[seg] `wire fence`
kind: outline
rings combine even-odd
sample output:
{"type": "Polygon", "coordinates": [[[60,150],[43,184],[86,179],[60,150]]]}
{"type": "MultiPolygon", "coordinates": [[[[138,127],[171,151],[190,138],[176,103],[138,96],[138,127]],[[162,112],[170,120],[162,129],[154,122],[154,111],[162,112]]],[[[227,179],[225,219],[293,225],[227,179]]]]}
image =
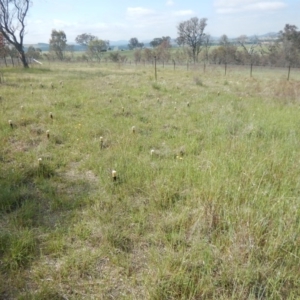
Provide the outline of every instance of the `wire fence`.
{"type": "MultiPolygon", "coordinates": [[[[192,71],[202,73],[207,73],[212,72],[227,75],[238,73],[246,74],[248,72],[249,76],[255,77],[256,73],[261,75],[273,72],[282,77],[289,79],[291,73],[295,77],[300,80],[300,68],[296,67],[292,68],[286,67],[277,67],[268,65],[264,66],[260,65],[234,64],[216,64],[204,62],[192,63],[177,62],[173,60],[165,62],[160,60],[161,61],[156,61],[156,65],[158,72],[163,69],[183,71],[192,71]]],[[[86,61],[70,60],[66,61],[54,60],[36,60],[32,58],[27,58],[28,64],[32,67],[47,67],[52,65],[75,64],[94,66],[112,66],[120,68],[124,67],[131,68],[148,68],[155,67],[155,61],[145,61],[145,60],[137,62],[129,60],[121,62],[113,62],[108,60],[96,61],[86,61]]],[[[2,57],[0,60],[0,68],[7,67],[23,67],[21,60],[17,57],[2,57]]]]}

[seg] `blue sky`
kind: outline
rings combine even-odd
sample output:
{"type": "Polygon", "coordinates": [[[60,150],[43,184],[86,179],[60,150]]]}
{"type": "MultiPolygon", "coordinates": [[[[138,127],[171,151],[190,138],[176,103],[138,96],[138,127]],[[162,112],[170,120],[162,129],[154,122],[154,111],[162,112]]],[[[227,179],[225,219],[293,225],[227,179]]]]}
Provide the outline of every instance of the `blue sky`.
{"type": "Polygon", "coordinates": [[[236,37],[242,35],[263,34],[269,32],[277,32],[282,29],[286,23],[296,25],[300,30],[300,0],[176,0],[153,0],[149,1],[125,0],[84,0],[34,0],[27,17],[27,32],[25,38],[25,44],[32,44],[40,42],[48,42],[51,34],[52,29],[62,30],[66,33],[68,42],[73,44],[77,35],[84,33],[90,33],[101,39],[107,39],[111,41],[122,40],[128,40],[132,37],[136,37],[141,41],[163,36],[177,37],[177,31],[176,26],[181,22],[195,16],[208,19],[206,32],[213,36],[219,36],[226,33],[229,37],[236,37]]]}

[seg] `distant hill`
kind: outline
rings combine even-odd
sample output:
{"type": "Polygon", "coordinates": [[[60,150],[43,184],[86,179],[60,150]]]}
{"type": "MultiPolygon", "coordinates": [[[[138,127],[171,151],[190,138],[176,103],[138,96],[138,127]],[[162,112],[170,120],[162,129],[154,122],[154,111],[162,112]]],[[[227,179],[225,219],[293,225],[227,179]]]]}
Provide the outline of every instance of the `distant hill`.
{"type": "MultiPolygon", "coordinates": [[[[45,52],[49,51],[49,45],[48,43],[44,43],[40,42],[42,43],[32,44],[24,44],[25,52],[31,46],[35,48],[38,48],[45,52]]],[[[116,47],[121,50],[122,49],[127,49],[128,45],[128,41],[122,40],[118,41],[110,41],[110,46],[112,49],[116,47]]],[[[86,47],[75,43],[70,43],[69,46],[72,46],[75,52],[76,51],[86,51],[86,47]]]]}
{"type": "MultiPolygon", "coordinates": [[[[31,46],[35,48],[41,49],[43,53],[49,51],[49,44],[45,43],[38,43],[36,44],[24,44],[25,52],[31,46]]],[[[70,46],[72,46],[75,52],[76,51],[85,51],[86,49],[86,47],[76,44],[70,44],[70,46]]]]}

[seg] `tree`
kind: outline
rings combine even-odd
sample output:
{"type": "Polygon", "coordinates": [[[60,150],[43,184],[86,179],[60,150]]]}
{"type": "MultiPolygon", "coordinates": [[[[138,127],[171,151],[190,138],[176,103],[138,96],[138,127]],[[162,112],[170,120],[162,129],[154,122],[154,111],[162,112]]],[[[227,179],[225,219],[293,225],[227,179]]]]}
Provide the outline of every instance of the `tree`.
{"type": "Polygon", "coordinates": [[[284,30],[279,32],[280,37],[279,39],[282,45],[284,58],[285,61],[288,65],[288,78],[287,78],[289,81],[290,74],[290,70],[293,65],[295,66],[299,62],[300,52],[300,31],[297,31],[298,27],[294,25],[286,24],[284,30]]]}
{"type": "Polygon", "coordinates": [[[162,39],[160,38],[154,38],[150,43],[150,45],[154,48],[158,46],[162,43],[162,39]]]}
{"type": "Polygon", "coordinates": [[[8,55],[10,56],[13,67],[14,65],[14,58],[17,58],[19,53],[18,52],[16,48],[14,47],[10,47],[12,48],[8,48],[8,55]]]}
{"type": "Polygon", "coordinates": [[[196,17],[195,17],[188,20],[180,23],[177,28],[178,37],[177,40],[178,45],[186,45],[192,48],[192,54],[194,62],[198,61],[198,56],[202,49],[203,41],[203,39],[205,35],[204,31],[206,26],[207,26],[207,19],[205,18],[200,19],[196,17]]]}
{"type": "Polygon", "coordinates": [[[22,63],[24,68],[28,68],[29,67],[23,47],[23,43],[25,32],[25,19],[29,9],[30,4],[31,0],[0,0],[0,31],[4,37],[17,51],[22,63]]]}
{"type": "Polygon", "coordinates": [[[164,40],[163,39],[162,43],[153,50],[154,52],[155,57],[156,55],[157,60],[161,60],[161,61],[165,62],[169,61],[171,57],[170,50],[170,45],[168,41],[164,40]]]}
{"type": "Polygon", "coordinates": [[[163,44],[164,44],[164,47],[169,47],[170,49],[171,45],[171,38],[168,36],[164,36],[160,38],[154,38],[150,43],[150,45],[154,48],[159,46],[163,44]]]}
{"type": "Polygon", "coordinates": [[[94,57],[100,62],[103,52],[107,51],[107,50],[109,46],[109,41],[105,41],[97,38],[95,38],[89,42],[88,47],[88,51],[92,58],[93,57],[94,57]]]}
{"type": "Polygon", "coordinates": [[[27,50],[27,57],[30,57],[35,59],[39,59],[42,51],[40,50],[42,49],[36,48],[32,47],[34,46],[29,46],[27,50]]]}
{"type": "Polygon", "coordinates": [[[234,60],[234,55],[236,51],[236,47],[231,44],[226,34],[223,34],[220,39],[219,44],[220,42],[220,48],[219,46],[221,56],[220,58],[222,63],[224,63],[225,72],[225,76],[227,72],[227,65],[229,62],[234,60]]]}
{"type": "Polygon", "coordinates": [[[109,55],[109,59],[113,62],[120,62],[121,60],[121,56],[119,52],[115,51],[116,52],[110,52],[109,55]]]}
{"type": "Polygon", "coordinates": [[[7,66],[7,62],[6,59],[7,55],[9,55],[10,50],[8,46],[7,45],[3,45],[5,46],[1,47],[0,51],[0,55],[3,59],[6,66],[7,66]]]}
{"type": "Polygon", "coordinates": [[[152,50],[148,48],[144,48],[146,49],[143,49],[143,59],[148,62],[152,61],[154,55],[152,50]]]}
{"type": "Polygon", "coordinates": [[[281,42],[282,41],[286,40],[290,42],[291,42],[292,46],[296,49],[300,50],[300,31],[297,31],[297,26],[288,24],[286,24],[284,30],[279,32],[281,42]]]}
{"type": "Polygon", "coordinates": [[[60,60],[63,60],[64,56],[64,52],[66,48],[67,44],[67,40],[66,35],[64,32],[65,31],[58,31],[53,29],[51,34],[51,38],[49,42],[50,46],[50,51],[53,51],[60,60]]]}
{"type": "Polygon", "coordinates": [[[204,36],[204,42],[203,40],[204,50],[204,73],[206,69],[206,63],[208,63],[209,59],[209,50],[211,46],[211,39],[210,34],[209,36],[208,34],[204,36]]]}
{"type": "Polygon", "coordinates": [[[78,35],[75,39],[76,43],[81,45],[84,46],[88,46],[90,42],[96,39],[96,38],[97,37],[90,34],[84,33],[80,35],[78,35]]]}
{"type": "Polygon", "coordinates": [[[137,63],[141,61],[142,55],[142,50],[140,49],[135,49],[134,53],[134,57],[135,63],[137,63]]]}
{"type": "Polygon", "coordinates": [[[129,41],[128,48],[131,50],[138,48],[143,48],[144,44],[143,43],[139,43],[138,39],[134,37],[135,38],[131,38],[129,41]]]}
{"type": "Polygon", "coordinates": [[[252,73],[253,65],[258,56],[258,48],[261,48],[261,46],[257,38],[256,37],[250,41],[249,41],[247,36],[243,35],[238,38],[238,43],[242,48],[246,56],[246,59],[249,61],[250,65],[250,77],[252,77],[252,73]]]}

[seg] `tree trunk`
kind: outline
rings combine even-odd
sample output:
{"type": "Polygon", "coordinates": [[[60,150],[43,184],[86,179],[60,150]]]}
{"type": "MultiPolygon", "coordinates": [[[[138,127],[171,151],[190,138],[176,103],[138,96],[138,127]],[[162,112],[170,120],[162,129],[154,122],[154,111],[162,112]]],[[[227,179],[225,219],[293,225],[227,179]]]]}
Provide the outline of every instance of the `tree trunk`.
{"type": "Polygon", "coordinates": [[[24,68],[29,68],[29,66],[26,58],[25,53],[23,49],[18,47],[17,50],[19,52],[19,56],[24,68]]]}

